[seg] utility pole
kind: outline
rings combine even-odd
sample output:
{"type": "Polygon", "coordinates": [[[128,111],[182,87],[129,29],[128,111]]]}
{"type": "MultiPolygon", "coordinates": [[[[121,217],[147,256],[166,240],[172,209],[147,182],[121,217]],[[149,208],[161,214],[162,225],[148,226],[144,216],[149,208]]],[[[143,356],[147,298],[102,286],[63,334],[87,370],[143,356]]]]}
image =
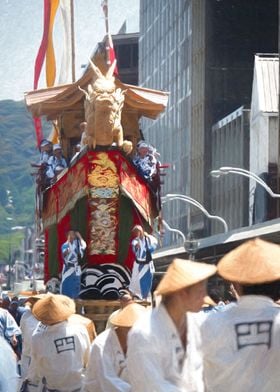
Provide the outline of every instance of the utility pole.
{"type": "Polygon", "coordinates": [[[11,223],[13,219],[14,218],[8,217],[5,219],[10,222],[9,227],[9,237],[8,258],[8,270],[7,285],[7,289],[10,290],[11,290],[11,271],[12,257],[11,250],[12,248],[11,243],[12,239],[11,234],[12,232],[11,227],[11,223]]]}

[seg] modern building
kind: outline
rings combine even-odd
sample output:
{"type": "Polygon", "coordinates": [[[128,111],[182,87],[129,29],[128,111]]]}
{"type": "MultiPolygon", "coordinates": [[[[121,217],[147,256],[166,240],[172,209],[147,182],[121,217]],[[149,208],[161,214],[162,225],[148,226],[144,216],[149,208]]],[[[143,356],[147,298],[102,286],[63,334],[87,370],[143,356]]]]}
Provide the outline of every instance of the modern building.
{"type": "MultiPolygon", "coordinates": [[[[212,146],[212,153],[211,160],[212,168],[216,170],[224,166],[243,168],[249,170],[250,114],[250,110],[242,106],[224,118],[213,125],[211,138],[212,146]]],[[[210,211],[215,215],[223,217],[231,230],[249,225],[249,182],[246,178],[236,175],[227,175],[220,178],[212,177],[211,191],[210,211]]],[[[220,223],[214,222],[211,225],[211,234],[221,233],[222,228],[220,223]]]]}
{"type": "Polygon", "coordinates": [[[118,34],[112,36],[114,48],[116,54],[119,77],[122,82],[127,84],[138,85],[138,45],[139,33],[128,33],[126,34],[118,34]]]}
{"type": "MultiPolygon", "coordinates": [[[[170,91],[169,107],[163,116],[154,123],[147,121],[143,122],[143,131],[147,140],[156,145],[160,153],[162,162],[171,164],[163,189],[163,194],[170,193],[186,194],[197,200],[210,211],[212,207],[212,190],[213,180],[208,173],[214,168],[212,160],[217,147],[213,144],[218,141],[213,135],[213,126],[242,106],[248,109],[251,100],[254,60],[255,53],[274,53],[278,51],[278,0],[265,1],[259,0],[153,0],[142,0],[140,4],[139,75],[139,83],[149,87],[170,91]]],[[[211,233],[211,225],[198,209],[192,207],[189,215],[189,205],[179,201],[173,201],[165,205],[163,213],[168,224],[186,233],[191,230],[198,238],[205,237],[211,233]]],[[[239,223],[233,220],[233,227],[246,224],[246,218],[239,217],[239,223]]],[[[175,236],[171,241],[175,242],[175,236]]]]}

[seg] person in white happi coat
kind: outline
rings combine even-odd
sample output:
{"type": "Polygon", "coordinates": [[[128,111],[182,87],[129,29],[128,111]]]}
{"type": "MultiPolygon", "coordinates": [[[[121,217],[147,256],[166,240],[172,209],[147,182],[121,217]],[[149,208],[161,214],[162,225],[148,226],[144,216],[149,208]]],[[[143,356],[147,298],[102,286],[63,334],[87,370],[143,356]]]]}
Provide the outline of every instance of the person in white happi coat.
{"type": "Polygon", "coordinates": [[[69,296],[71,298],[78,298],[80,290],[80,286],[81,268],[79,264],[79,260],[83,257],[86,247],[86,243],[83,239],[81,235],[78,231],[69,230],[67,234],[67,241],[63,244],[61,248],[62,254],[64,261],[62,272],[62,278],[60,288],[61,294],[69,296]]]}
{"type": "Polygon", "coordinates": [[[134,303],[134,301],[130,292],[126,289],[120,289],[119,292],[119,294],[120,308],[112,312],[107,321],[105,329],[111,328],[113,326],[111,323],[111,319],[121,312],[123,308],[132,303],[134,303]]]}
{"type": "Polygon", "coordinates": [[[52,142],[46,139],[43,139],[40,143],[40,159],[39,164],[47,164],[49,159],[52,155],[52,150],[53,146],[52,142]]]}
{"type": "Polygon", "coordinates": [[[54,144],[53,149],[53,154],[48,160],[47,165],[48,163],[48,168],[46,172],[47,177],[55,180],[56,176],[56,168],[59,167],[63,170],[64,169],[68,166],[66,161],[62,154],[62,149],[60,145],[61,144],[54,144]]]}
{"type": "Polygon", "coordinates": [[[43,324],[33,333],[31,347],[31,363],[28,372],[28,391],[32,392],[35,391],[41,392],[38,386],[42,379],[44,387],[43,392],[76,392],[81,391],[82,385],[82,376],[88,361],[90,349],[90,342],[87,330],[84,325],[68,320],[75,312],[75,305],[74,301],[66,296],[57,294],[49,294],[48,296],[40,300],[33,306],[32,311],[36,318],[43,324]]]}
{"type": "Polygon", "coordinates": [[[36,328],[39,322],[33,314],[32,309],[33,305],[40,299],[44,298],[47,294],[37,294],[39,295],[30,296],[25,302],[25,306],[26,310],[23,314],[20,321],[20,327],[22,334],[22,344],[21,367],[21,376],[23,380],[27,377],[28,370],[31,360],[31,343],[32,335],[36,328]]]}
{"type": "Polygon", "coordinates": [[[201,358],[196,353],[196,340],[199,336],[198,321],[199,316],[191,312],[198,312],[202,307],[206,293],[207,278],[216,272],[215,266],[188,260],[174,259],[156,290],[157,295],[161,295],[161,303],[153,309],[150,316],[136,323],[130,331],[128,339],[128,353],[127,357],[128,373],[133,392],[199,392],[203,391],[201,358]]]}
{"type": "Polygon", "coordinates": [[[280,308],[274,301],[280,298],[280,246],[258,239],[254,239],[243,244],[223,257],[218,264],[218,273],[225,279],[234,283],[240,296],[237,301],[236,305],[223,312],[212,313],[201,326],[201,347],[203,358],[205,388],[207,392],[246,392],[250,391],[259,392],[271,392],[278,391],[280,387],[280,374],[279,370],[280,354],[280,308]]]}
{"type": "Polygon", "coordinates": [[[148,312],[143,306],[135,303],[131,303],[124,308],[117,314],[114,315],[111,320],[112,327],[99,334],[92,344],[90,358],[87,369],[84,384],[84,392],[130,392],[131,388],[127,373],[126,362],[127,340],[127,335],[130,329],[137,319],[148,312]]]}
{"type": "Polygon", "coordinates": [[[129,287],[130,292],[134,295],[138,296],[140,300],[141,299],[147,299],[150,295],[151,289],[152,287],[153,275],[155,271],[154,264],[151,255],[152,252],[156,249],[158,241],[155,237],[145,232],[140,225],[135,225],[132,230],[132,233],[134,237],[131,244],[132,248],[135,258],[132,271],[131,281],[129,287]]]}

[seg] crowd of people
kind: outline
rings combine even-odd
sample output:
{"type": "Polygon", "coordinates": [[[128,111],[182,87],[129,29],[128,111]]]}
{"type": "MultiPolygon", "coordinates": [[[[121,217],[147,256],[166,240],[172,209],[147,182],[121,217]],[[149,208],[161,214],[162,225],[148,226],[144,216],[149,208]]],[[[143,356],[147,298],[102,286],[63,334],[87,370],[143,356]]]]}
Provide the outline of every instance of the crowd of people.
{"type": "Polygon", "coordinates": [[[39,151],[40,149],[40,155],[39,162],[31,165],[38,168],[37,177],[37,182],[41,189],[44,189],[53,184],[57,179],[60,173],[68,167],[68,163],[62,153],[62,148],[60,144],[54,144],[47,139],[43,139],[40,144],[39,151]]]}
{"type": "MultiPolygon", "coordinates": [[[[280,296],[279,286],[280,272],[280,246],[256,238],[244,243],[223,257],[216,266],[190,260],[174,259],[154,292],[158,300],[155,306],[145,306],[136,302],[129,291],[122,291],[122,307],[110,317],[106,330],[96,336],[93,323],[88,319],[83,322],[75,317],[75,301],[61,294],[44,294],[31,297],[26,301],[27,309],[21,317],[20,325],[23,343],[21,391],[58,392],[129,392],[273,392],[278,390],[279,380],[278,362],[280,354],[280,308],[277,302],[280,296]],[[207,301],[207,280],[216,273],[232,284],[238,298],[236,302],[222,306],[212,306],[210,311],[204,312],[204,305],[207,301]]],[[[1,354],[5,351],[5,356],[1,361],[1,367],[7,370],[5,376],[0,372],[2,385],[14,385],[16,367],[7,340],[13,347],[13,337],[18,335],[15,329],[8,333],[9,327],[0,319],[2,340],[0,340],[1,354]]],[[[8,386],[3,391],[17,391],[8,386]]],[[[1,312],[7,316],[8,311],[2,308],[1,312]]]]}
{"type": "MultiPolygon", "coordinates": [[[[87,146],[87,135],[86,131],[87,123],[83,122],[79,125],[81,136],[80,142],[75,145],[72,152],[72,156],[67,159],[63,156],[62,148],[60,144],[53,144],[50,140],[46,139],[42,140],[39,147],[40,155],[39,162],[36,164],[32,164],[32,166],[38,168],[38,173],[37,183],[44,189],[55,183],[60,173],[64,171],[68,166],[73,164],[78,158],[80,154],[87,146]]],[[[155,147],[143,140],[140,140],[135,147],[135,151],[131,156],[133,164],[141,176],[142,176],[156,188],[158,186],[159,178],[159,166],[160,164],[158,160],[160,154],[157,151],[155,147]]]]}

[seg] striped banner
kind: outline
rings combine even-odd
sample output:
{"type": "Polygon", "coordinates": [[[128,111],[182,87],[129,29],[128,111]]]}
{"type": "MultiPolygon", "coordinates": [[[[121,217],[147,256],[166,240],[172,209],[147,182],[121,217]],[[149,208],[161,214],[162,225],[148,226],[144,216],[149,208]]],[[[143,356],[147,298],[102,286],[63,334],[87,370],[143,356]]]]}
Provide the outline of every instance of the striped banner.
{"type": "MultiPolygon", "coordinates": [[[[43,34],[41,42],[35,62],[34,73],[34,80],[33,87],[35,91],[38,87],[38,83],[40,76],[45,57],[48,43],[49,24],[51,7],[50,6],[50,0],[44,0],[44,23],[43,34]]],[[[41,120],[40,118],[33,118],[37,142],[37,147],[39,148],[41,140],[42,140],[43,136],[41,120]]]]}
{"type": "Polygon", "coordinates": [[[38,87],[38,83],[40,76],[45,57],[48,44],[49,24],[50,20],[51,6],[50,0],[44,0],[44,21],[43,36],[35,62],[34,77],[34,83],[33,87],[35,91],[38,87]]]}
{"type": "Polygon", "coordinates": [[[55,81],[56,73],[56,69],[55,56],[53,44],[53,27],[56,14],[59,4],[59,0],[50,0],[51,9],[50,10],[50,16],[48,34],[48,41],[46,53],[46,79],[47,87],[51,87],[54,85],[55,81]]]}
{"type": "Polygon", "coordinates": [[[71,5],[70,0],[60,0],[60,7],[62,19],[63,27],[63,33],[64,37],[63,42],[63,47],[61,63],[60,71],[58,80],[58,84],[66,84],[71,82],[71,66],[72,56],[71,33],[71,5]]]}

